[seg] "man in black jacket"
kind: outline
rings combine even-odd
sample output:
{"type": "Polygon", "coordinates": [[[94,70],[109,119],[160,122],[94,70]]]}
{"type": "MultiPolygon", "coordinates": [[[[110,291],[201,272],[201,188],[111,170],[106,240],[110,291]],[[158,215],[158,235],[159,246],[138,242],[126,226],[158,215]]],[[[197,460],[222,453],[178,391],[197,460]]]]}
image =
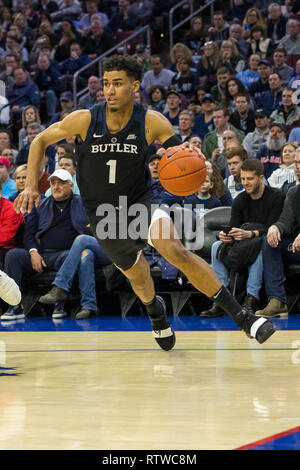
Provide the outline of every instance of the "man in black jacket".
{"type": "MultiPolygon", "coordinates": [[[[212,266],[216,274],[228,288],[229,284],[229,273],[228,269],[224,263],[219,257],[218,252],[222,243],[227,244],[253,238],[262,236],[280,215],[283,204],[283,196],[280,190],[263,185],[264,171],[263,165],[259,160],[253,159],[248,159],[243,162],[241,169],[241,181],[245,190],[234,199],[229,226],[230,230],[221,230],[219,234],[219,240],[213,244],[211,250],[212,266]],[[243,229],[244,224],[256,224],[259,229],[253,230],[243,229]]],[[[252,312],[256,311],[263,278],[263,264],[261,250],[256,259],[248,268],[248,277],[246,287],[247,294],[244,300],[243,306],[252,312]]],[[[214,303],[210,309],[201,313],[202,317],[215,317],[224,315],[224,311],[214,303]]]]}
{"type": "Polygon", "coordinates": [[[230,118],[230,122],[235,128],[242,130],[246,134],[255,130],[255,119],[254,121],[255,112],[250,107],[250,96],[246,93],[238,93],[234,99],[234,102],[236,106],[236,110],[231,114],[230,118]]]}
{"type": "Polygon", "coordinates": [[[264,239],[262,249],[263,257],[264,277],[266,294],[268,299],[268,305],[262,310],[256,311],[256,315],[270,318],[288,314],[287,301],[284,283],[285,281],[284,267],[285,263],[300,263],[300,186],[296,185],[295,187],[290,189],[287,194],[282,212],[278,219],[269,229],[267,235],[264,239]]]}

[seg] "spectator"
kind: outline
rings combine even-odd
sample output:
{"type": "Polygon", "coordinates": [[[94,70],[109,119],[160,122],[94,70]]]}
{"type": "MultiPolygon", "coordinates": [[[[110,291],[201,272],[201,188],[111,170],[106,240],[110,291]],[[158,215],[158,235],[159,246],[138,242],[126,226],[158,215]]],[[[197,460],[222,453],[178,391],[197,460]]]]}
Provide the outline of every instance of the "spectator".
{"type": "Polygon", "coordinates": [[[17,157],[18,153],[18,151],[12,148],[12,136],[10,130],[6,129],[0,129],[0,156],[1,156],[3,151],[8,148],[12,150],[13,155],[13,159],[14,163],[17,157]]]}
{"type": "Polygon", "coordinates": [[[287,65],[286,61],[287,59],[287,55],[285,49],[282,49],[278,48],[274,50],[273,57],[273,72],[274,72],[278,73],[282,81],[283,85],[283,86],[287,86],[289,82],[294,71],[293,68],[288,65],[287,65]]]}
{"type": "Polygon", "coordinates": [[[25,189],[26,178],[27,174],[27,164],[23,164],[25,165],[19,165],[16,169],[14,173],[13,178],[15,182],[15,185],[17,192],[10,196],[9,200],[13,202],[15,199],[19,194],[21,192],[25,189]]]}
{"type": "Polygon", "coordinates": [[[250,97],[248,93],[238,93],[234,99],[236,110],[231,114],[230,119],[231,124],[236,128],[242,131],[247,135],[249,132],[253,132],[255,128],[254,115],[255,114],[254,110],[250,108],[250,97]]]}
{"type": "Polygon", "coordinates": [[[188,59],[184,58],[178,61],[177,64],[178,73],[172,77],[171,85],[174,85],[177,92],[185,96],[189,101],[193,97],[195,88],[199,85],[199,79],[197,74],[191,70],[192,61],[188,59]]]}
{"type": "Polygon", "coordinates": [[[299,254],[300,246],[300,225],[299,202],[300,186],[298,185],[289,190],[285,199],[283,209],[279,217],[275,223],[271,225],[266,236],[263,241],[262,249],[263,259],[263,266],[265,289],[268,303],[264,309],[256,311],[255,316],[266,316],[270,318],[288,314],[287,299],[285,289],[285,265],[291,263],[300,263],[300,258],[299,254]]]}
{"type": "Polygon", "coordinates": [[[269,76],[268,80],[270,89],[271,90],[262,92],[258,95],[257,95],[255,99],[257,106],[263,108],[270,114],[281,106],[282,106],[282,92],[283,90],[282,85],[282,81],[278,73],[272,72],[269,76]]]}
{"type": "Polygon", "coordinates": [[[6,199],[9,199],[16,195],[17,191],[14,180],[10,177],[9,168],[10,170],[10,165],[9,160],[5,157],[0,156],[0,186],[2,189],[2,197],[6,199]]]}
{"type": "Polygon", "coordinates": [[[201,215],[210,210],[214,208],[222,206],[220,199],[213,195],[213,186],[214,184],[212,176],[210,173],[207,173],[204,183],[202,185],[195,195],[188,197],[185,202],[192,205],[192,209],[197,215],[201,215]]]}
{"type": "Polygon", "coordinates": [[[300,88],[300,59],[298,59],[295,65],[295,75],[293,75],[290,79],[288,86],[294,89],[295,90],[300,88]]]}
{"type": "Polygon", "coordinates": [[[14,69],[18,66],[18,63],[15,55],[13,54],[7,54],[4,59],[5,70],[0,74],[0,80],[4,82],[6,87],[9,88],[13,86],[15,82],[13,74],[14,69]]]}
{"type": "Polygon", "coordinates": [[[135,55],[134,56],[138,62],[142,64],[143,71],[143,75],[148,71],[151,69],[150,59],[148,46],[147,48],[146,45],[142,43],[136,45],[135,51],[135,55]]]}
{"type": "Polygon", "coordinates": [[[282,92],[282,105],[271,114],[271,119],[277,122],[284,124],[286,127],[287,136],[289,134],[292,128],[300,126],[300,110],[297,105],[293,103],[293,96],[294,90],[291,88],[285,88],[282,92]]]}
{"type": "Polygon", "coordinates": [[[179,116],[181,109],[181,105],[182,101],[179,93],[178,93],[174,90],[170,90],[167,94],[166,102],[168,110],[164,115],[171,123],[173,127],[175,133],[178,134],[179,132],[179,116]]]}
{"type": "Polygon", "coordinates": [[[47,113],[47,120],[50,120],[53,115],[55,114],[58,100],[58,96],[62,87],[62,79],[60,71],[56,67],[50,60],[48,56],[44,54],[40,54],[38,58],[37,65],[35,72],[34,78],[35,82],[39,88],[40,92],[40,97],[45,100],[47,113]]]}
{"type": "Polygon", "coordinates": [[[83,41],[82,51],[83,55],[87,55],[90,60],[94,60],[96,57],[101,55],[111,48],[115,45],[115,41],[113,36],[110,32],[105,30],[103,25],[99,19],[94,19],[91,24],[91,28],[85,39],[83,41]]]}
{"type": "Polygon", "coordinates": [[[62,7],[57,11],[50,13],[51,20],[55,23],[59,22],[65,19],[76,20],[78,19],[82,12],[81,5],[73,0],[64,0],[62,7]]]}
{"type": "Polygon", "coordinates": [[[288,55],[294,54],[298,54],[300,49],[300,24],[298,20],[296,19],[289,19],[287,25],[287,29],[289,33],[283,37],[282,38],[279,43],[278,47],[280,48],[284,48],[286,51],[288,55]]]}
{"type": "Polygon", "coordinates": [[[274,170],[268,180],[269,186],[281,189],[284,183],[293,183],[296,179],[294,168],[296,153],[298,147],[298,143],[287,142],[283,146],[280,153],[280,165],[278,169],[274,170]]]}
{"type": "Polygon", "coordinates": [[[74,40],[70,44],[70,53],[69,58],[63,61],[60,67],[60,71],[63,76],[71,76],[77,71],[83,67],[91,62],[91,61],[87,55],[82,54],[81,46],[80,43],[74,40]]]}
{"type": "Polygon", "coordinates": [[[246,151],[243,147],[239,146],[240,147],[232,147],[226,150],[227,165],[229,172],[229,176],[225,180],[226,186],[230,192],[233,201],[241,192],[245,191],[241,181],[241,176],[240,174],[242,165],[245,160],[248,159],[248,155],[246,151]]]}
{"type": "Polygon", "coordinates": [[[256,99],[257,95],[265,91],[269,91],[270,89],[268,78],[272,70],[270,64],[267,60],[262,60],[258,63],[258,67],[259,79],[248,86],[248,90],[251,97],[255,99],[256,99]]]}
{"type": "MultiPolygon", "coordinates": [[[[77,186],[76,173],[76,163],[74,153],[65,153],[65,154],[59,157],[58,160],[58,169],[63,169],[67,171],[71,174],[73,181],[73,194],[77,194],[80,195],[80,191],[78,185],[77,186]]],[[[51,187],[45,192],[45,196],[48,197],[51,195],[51,187]]]]}
{"type": "Polygon", "coordinates": [[[101,84],[100,79],[96,76],[90,76],[90,77],[88,81],[88,89],[89,89],[88,93],[84,95],[79,99],[78,106],[79,109],[85,109],[83,108],[89,109],[96,104],[96,95],[97,91],[101,89],[101,84]]]}
{"type": "Polygon", "coordinates": [[[222,153],[223,150],[223,144],[222,139],[223,133],[227,130],[231,130],[235,132],[241,143],[244,137],[244,133],[235,128],[229,121],[230,115],[229,109],[218,106],[214,111],[213,118],[215,129],[207,134],[206,134],[204,139],[202,148],[203,152],[207,159],[212,158],[212,153],[214,149],[219,148],[222,153]]]}
{"type": "MultiPolygon", "coordinates": [[[[241,243],[243,240],[252,239],[263,236],[271,225],[277,218],[281,211],[283,203],[283,198],[280,191],[266,186],[263,181],[263,167],[261,163],[256,160],[250,160],[246,159],[241,166],[241,179],[243,187],[243,192],[238,195],[234,200],[229,224],[231,228],[228,234],[220,230],[219,237],[220,241],[214,243],[211,250],[212,266],[217,275],[228,288],[230,285],[230,270],[226,265],[226,258],[222,257],[220,252],[221,244],[241,243]]],[[[253,256],[254,260],[249,260],[248,267],[243,269],[248,271],[246,286],[246,295],[243,302],[243,307],[254,313],[257,308],[263,281],[263,261],[259,243],[256,251],[258,254],[253,256]]],[[[202,312],[201,316],[208,317],[214,317],[221,316],[225,313],[214,304],[208,311],[202,312]]]]}
{"type": "Polygon", "coordinates": [[[110,18],[109,25],[110,29],[114,32],[121,31],[132,31],[136,29],[137,23],[137,17],[133,13],[129,11],[130,9],[130,0],[118,0],[118,12],[112,15],[111,20],[110,18]]]}
{"type": "Polygon", "coordinates": [[[219,47],[217,43],[213,41],[207,41],[204,45],[203,55],[200,60],[197,67],[197,71],[201,85],[206,85],[210,87],[214,86],[217,82],[217,76],[216,78],[217,70],[219,67],[219,47]]]}
{"type": "Polygon", "coordinates": [[[23,109],[22,114],[22,127],[19,131],[18,136],[18,148],[19,152],[28,142],[27,129],[28,124],[35,122],[39,124],[41,124],[41,120],[38,109],[34,106],[32,105],[28,105],[23,109]]]}
{"type": "MultiPolygon", "coordinates": [[[[58,270],[66,257],[76,237],[84,232],[88,222],[84,208],[80,196],[72,194],[73,183],[71,175],[66,170],[59,170],[50,175],[50,180],[52,196],[48,198],[44,198],[38,207],[33,207],[31,213],[27,216],[24,234],[24,248],[16,248],[9,251],[6,256],[4,270],[9,276],[13,278],[21,289],[22,279],[25,274],[32,274],[50,269],[58,270]]],[[[10,306],[7,311],[1,316],[1,320],[14,320],[20,318],[24,318],[24,311],[21,303],[14,307],[10,306]]]]}
{"type": "Polygon", "coordinates": [[[232,22],[242,22],[248,10],[251,6],[252,5],[244,0],[233,0],[233,3],[229,9],[225,14],[225,17],[227,21],[232,22]]]}
{"type": "Polygon", "coordinates": [[[40,92],[38,87],[34,81],[29,77],[25,68],[21,67],[15,68],[13,73],[15,81],[15,83],[12,87],[7,90],[7,97],[11,106],[12,116],[13,121],[19,120],[21,118],[21,114],[24,108],[28,105],[33,105],[39,108],[40,100],[40,92]]]}
{"type": "Polygon", "coordinates": [[[220,47],[220,51],[219,58],[220,58],[219,67],[224,67],[228,68],[231,74],[234,75],[244,70],[245,66],[245,61],[242,56],[241,56],[235,43],[228,39],[223,41],[220,47]]]}
{"type": "Polygon", "coordinates": [[[213,17],[213,24],[208,28],[209,40],[212,41],[221,43],[229,37],[229,23],[227,23],[224,17],[224,15],[222,11],[215,11],[213,17]]]}
{"type": "Polygon", "coordinates": [[[148,109],[152,109],[162,113],[164,112],[166,104],[166,99],[167,93],[164,87],[160,85],[153,85],[148,92],[148,95],[150,100],[150,104],[148,108],[148,109]]]}
{"type": "Polygon", "coordinates": [[[202,100],[202,112],[195,117],[195,125],[193,131],[203,140],[205,136],[208,132],[213,131],[215,127],[213,119],[213,113],[216,106],[214,98],[212,94],[205,94],[202,100]]]}
{"type": "Polygon", "coordinates": [[[242,83],[247,89],[249,85],[250,85],[255,82],[259,79],[258,66],[258,65],[260,61],[260,55],[255,53],[250,55],[248,63],[248,67],[247,69],[237,73],[236,76],[242,83]]]}
{"type": "Polygon", "coordinates": [[[49,122],[49,126],[50,125],[61,120],[65,114],[65,113],[69,113],[73,111],[74,110],[74,106],[73,95],[70,91],[66,91],[62,93],[61,93],[59,98],[60,106],[61,110],[55,113],[52,118],[49,122]]]}
{"type": "Polygon", "coordinates": [[[186,142],[192,134],[192,131],[195,123],[194,119],[194,115],[191,111],[185,110],[184,110],[180,112],[179,117],[179,132],[177,135],[181,138],[182,142],[186,142]]]}
{"type": "MultiPolygon", "coordinates": [[[[228,107],[231,112],[235,110],[236,109],[235,100],[236,96],[241,93],[246,94],[247,90],[239,79],[235,77],[231,77],[226,83],[222,101],[222,104],[224,107],[228,107]]],[[[251,107],[254,107],[252,100],[250,101],[251,107]]]]}
{"type": "Polygon", "coordinates": [[[267,137],[266,144],[258,150],[256,157],[258,159],[264,164],[264,175],[267,180],[271,176],[272,172],[278,168],[280,163],[280,155],[281,149],[286,141],[285,132],[285,128],[282,124],[274,122],[270,123],[269,130],[269,134],[267,137]]]}
{"type": "Polygon", "coordinates": [[[226,87],[226,84],[230,77],[230,73],[228,69],[225,67],[221,67],[217,69],[217,84],[214,85],[211,89],[211,93],[219,104],[221,104],[222,100],[223,99],[226,87]]]}
{"type": "Polygon", "coordinates": [[[230,25],[229,34],[229,38],[236,46],[238,50],[242,57],[246,58],[250,56],[251,51],[249,42],[242,37],[243,29],[241,25],[239,24],[234,23],[230,25]]]}
{"type": "MultiPolygon", "coordinates": [[[[64,303],[68,300],[70,291],[76,274],[78,274],[78,284],[81,295],[81,307],[74,317],[78,320],[88,318],[96,314],[98,310],[97,303],[95,273],[95,268],[100,268],[112,264],[110,260],[104,253],[101,247],[97,241],[93,236],[85,235],[79,235],[74,241],[66,258],[62,265],[58,271],[53,282],[53,288],[46,294],[39,298],[39,302],[43,304],[51,304],[64,303]]],[[[64,310],[57,312],[55,309],[51,318],[60,318],[67,315],[64,310]]]]}
{"type": "Polygon", "coordinates": [[[144,74],[141,85],[144,90],[148,90],[154,85],[162,85],[167,91],[171,83],[174,74],[173,72],[165,68],[161,59],[159,55],[152,55],[150,59],[151,69],[144,74]]]}
{"type": "Polygon", "coordinates": [[[266,29],[266,27],[265,22],[261,13],[259,9],[255,7],[250,7],[247,11],[242,23],[243,29],[243,37],[248,40],[251,36],[251,31],[257,26],[264,28],[262,29],[266,29]]]}
{"type": "Polygon", "coordinates": [[[10,177],[13,177],[16,167],[15,160],[14,152],[13,149],[9,148],[4,148],[1,153],[1,156],[6,157],[8,160],[10,164],[10,168],[9,173],[10,173],[10,177]]]}
{"type": "Polygon", "coordinates": [[[260,54],[261,58],[263,59],[271,57],[273,53],[274,45],[271,39],[267,37],[266,28],[260,25],[256,25],[251,28],[249,42],[251,48],[251,52],[260,54]]]}
{"type": "Polygon", "coordinates": [[[161,159],[161,155],[157,154],[153,154],[149,157],[148,161],[148,165],[151,177],[151,178],[153,181],[157,181],[159,180],[158,171],[158,165],[161,159]]]}
{"type": "Polygon", "coordinates": [[[198,53],[202,48],[204,44],[205,40],[205,35],[203,27],[203,22],[202,17],[198,16],[195,16],[191,19],[190,24],[190,29],[185,35],[183,39],[184,44],[194,53],[192,54],[198,53]]]}
{"type": "Polygon", "coordinates": [[[300,127],[296,127],[292,129],[289,135],[288,140],[289,142],[293,142],[296,141],[300,144],[300,127]]]}
{"type": "Polygon", "coordinates": [[[249,132],[245,137],[242,144],[248,154],[248,159],[256,158],[258,150],[266,144],[267,137],[269,133],[269,118],[266,112],[262,109],[257,109],[254,114],[255,128],[253,132],[249,132]]]}
{"type": "Polygon", "coordinates": [[[277,3],[273,3],[269,5],[268,12],[269,13],[267,21],[267,34],[269,38],[271,38],[275,45],[277,45],[281,39],[285,36],[286,32],[287,20],[282,14],[281,5],[277,3]]]}
{"type": "Polygon", "coordinates": [[[140,24],[141,25],[149,23],[153,18],[153,12],[154,4],[152,1],[144,0],[140,0],[142,1],[137,1],[132,3],[129,9],[129,13],[136,17],[139,25],[140,24]]]}
{"type": "Polygon", "coordinates": [[[193,97],[189,102],[188,106],[187,107],[185,103],[182,104],[184,108],[188,107],[189,110],[190,110],[196,115],[200,114],[202,111],[202,101],[205,94],[207,94],[207,87],[205,86],[198,85],[195,90],[195,93],[193,97]]]}
{"type": "Polygon", "coordinates": [[[16,246],[16,238],[17,232],[19,228],[24,222],[24,218],[21,213],[17,214],[13,206],[13,203],[3,196],[1,188],[0,184],[0,224],[1,228],[0,235],[0,265],[2,269],[4,261],[6,255],[8,251],[16,246]]]}
{"type": "MultiPolygon", "coordinates": [[[[294,166],[294,173],[295,177],[294,181],[293,181],[289,183],[287,182],[283,184],[281,189],[284,196],[286,196],[286,195],[290,188],[300,184],[300,147],[297,147],[295,155],[294,166]]],[[[295,143],[298,145],[298,142],[295,143]]]]}
{"type": "Polygon", "coordinates": [[[107,15],[103,12],[99,12],[98,7],[99,2],[96,0],[87,0],[85,3],[86,9],[86,13],[81,14],[79,21],[77,21],[76,26],[77,29],[82,32],[87,33],[91,26],[91,22],[93,18],[97,18],[98,17],[105,27],[108,25],[109,21],[107,15]]]}
{"type": "Polygon", "coordinates": [[[211,161],[207,160],[206,163],[206,171],[211,177],[213,183],[212,192],[213,196],[217,197],[220,201],[222,206],[231,207],[233,201],[230,193],[225,184],[220,171],[216,164],[211,161]]]}

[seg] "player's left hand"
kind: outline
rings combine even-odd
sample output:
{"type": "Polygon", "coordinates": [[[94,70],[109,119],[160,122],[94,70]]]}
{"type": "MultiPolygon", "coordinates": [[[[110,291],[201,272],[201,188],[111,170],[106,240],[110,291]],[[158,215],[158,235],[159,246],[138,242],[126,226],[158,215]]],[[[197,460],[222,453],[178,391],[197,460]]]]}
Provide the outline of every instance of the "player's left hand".
{"type": "Polygon", "coordinates": [[[206,158],[204,154],[202,152],[200,148],[193,144],[189,142],[184,142],[178,147],[182,147],[180,148],[185,149],[196,150],[201,157],[205,160],[206,160],[206,158]]]}

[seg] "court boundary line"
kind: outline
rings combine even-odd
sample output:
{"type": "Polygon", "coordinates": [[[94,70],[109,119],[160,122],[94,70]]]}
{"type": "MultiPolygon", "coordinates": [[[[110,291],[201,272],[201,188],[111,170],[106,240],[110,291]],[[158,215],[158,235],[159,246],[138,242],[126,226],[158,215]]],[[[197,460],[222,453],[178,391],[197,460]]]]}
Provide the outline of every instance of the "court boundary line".
{"type": "Polygon", "coordinates": [[[233,450],[248,450],[253,449],[253,448],[281,438],[300,431],[300,426],[296,426],[298,427],[288,429],[288,430],[269,436],[245,445],[239,447],[233,450]]]}

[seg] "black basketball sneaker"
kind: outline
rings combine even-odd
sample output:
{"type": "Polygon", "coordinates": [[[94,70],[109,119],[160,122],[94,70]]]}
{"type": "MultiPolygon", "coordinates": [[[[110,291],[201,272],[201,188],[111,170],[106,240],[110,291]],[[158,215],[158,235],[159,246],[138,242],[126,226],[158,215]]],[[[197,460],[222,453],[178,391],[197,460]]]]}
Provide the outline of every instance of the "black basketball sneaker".
{"type": "Polygon", "coordinates": [[[166,351],[171,350],[174,346],[176,342],[175,332],[168,321],[166,313],[166,306],[164,300],[160,296],[156,296],[157,301],[161,304],[161,314],[157,316],[153,317],[149,316],[152,324],[152,331],[154,338],[159,346],[166,351]]]}
{"type": "Polygon", "coordinates": [[[243,319],[242,323],[241,328],[245,332],[248,337],[252,339],[254,338],[261,344],[268,340],[270,336],[274,334],[276,330],[272,322],[267,319],[263,317],[259,318],[243,309],[243,319]]]}

